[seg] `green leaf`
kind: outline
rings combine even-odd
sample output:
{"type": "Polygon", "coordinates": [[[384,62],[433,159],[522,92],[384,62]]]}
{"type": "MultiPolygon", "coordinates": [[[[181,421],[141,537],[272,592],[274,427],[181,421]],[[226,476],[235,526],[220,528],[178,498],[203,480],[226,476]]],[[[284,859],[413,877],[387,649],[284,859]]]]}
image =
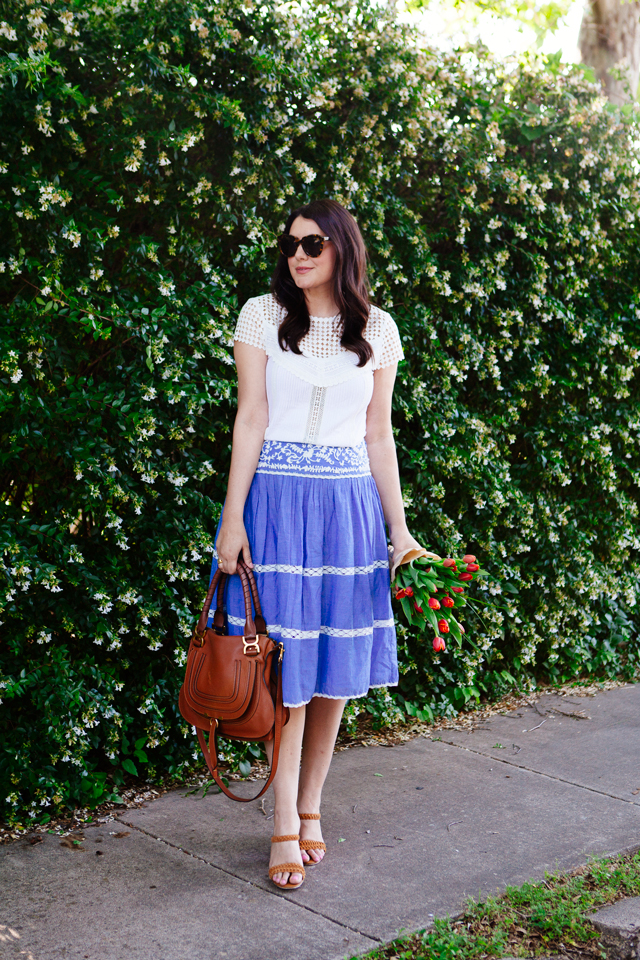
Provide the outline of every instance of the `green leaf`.
{"type": "Polygon", "coordinates": [[[438,634],[438,619],[433,609],[428,606],[424,608],[425,617],[432,626],[436,634],[438,634]]]}
{"type": "Polygon", "coordinates": [[[577,65],[579,69],[583,72],[585,78],[588,82],[593,84],[597,83],[597,78],[595,73],[592,67],[581,63],[577,65]]]}
{"type": "Polygon", "coordinates": [[[534,141],[544,134],[548,128],[544,126],[532,126],[524,125],[520,127],[520,133],[529,141],[534,141]]]}
{"type": "Polygon", "coordinates": [[[405,598],[401,598],[400,603],[405,617],[411,626],[414,622],[414,614],[413,603],[409,599],[405,598]]]}
{"type": "Polygon", "coordinates": [[[456,640],[459,647],[462,645],[462,634],[458,623],[453,616],[449,616],[448,620],[450,632],[456,640]]]}

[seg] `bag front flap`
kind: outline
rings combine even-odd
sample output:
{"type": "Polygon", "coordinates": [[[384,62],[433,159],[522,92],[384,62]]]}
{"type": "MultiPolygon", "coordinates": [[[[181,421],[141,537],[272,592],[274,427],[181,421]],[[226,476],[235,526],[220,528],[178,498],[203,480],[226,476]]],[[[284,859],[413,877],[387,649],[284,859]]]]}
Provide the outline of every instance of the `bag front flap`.
{"type": "Polygon", "coordinates": [[[271,641],[263,635],[246,642],[242,636],[221,636],[207,629],[202,646],[192,644],[189,651],[184,686],[184,695],[191,708],[211,718],[232,720],[241,717],[249,708],[257,677],[265,668],[265,648],[271,641]]]}

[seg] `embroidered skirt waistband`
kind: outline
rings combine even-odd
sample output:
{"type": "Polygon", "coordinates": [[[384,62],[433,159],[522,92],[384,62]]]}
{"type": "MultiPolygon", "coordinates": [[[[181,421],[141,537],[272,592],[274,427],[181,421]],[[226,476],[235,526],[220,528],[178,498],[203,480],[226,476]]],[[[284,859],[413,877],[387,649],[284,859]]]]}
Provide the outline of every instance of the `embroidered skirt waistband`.
{"type": "Polygon", "coordinates": [[[315,444],[272,440],[265,440],[262,449],[256,473],[300,477],[312,477],[335,480],[370,476],[371,472],[366,444],[363,440],[357,447],[324,446],[315,444]]]}

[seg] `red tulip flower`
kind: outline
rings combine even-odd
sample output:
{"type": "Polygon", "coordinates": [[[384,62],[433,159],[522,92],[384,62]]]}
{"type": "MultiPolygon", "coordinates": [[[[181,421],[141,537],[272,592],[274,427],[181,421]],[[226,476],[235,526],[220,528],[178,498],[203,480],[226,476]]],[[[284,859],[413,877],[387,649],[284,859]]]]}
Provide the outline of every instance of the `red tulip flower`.
{"type": "Polygon", "coordinates": [[[465,555],[462,559],[465,564],[472,563],[476,562],[476,557],[473,555],[465,555]]]}
{"type": "Polygon", "coordinates": [[[444,640],[441,636],[436,636],[433,641],[433,648],[435,652],[444,652],[446,649],[446,645],[444,640]]]}
{"type": "Polygon", "coordinates": [[[463,573],[459,574],[458,579],[462,581],[470,581],[473,579],[473,575],[474,574],[465,572],[466,573],[463,573]]]}
{"type": "Polygon", "coordinates": [[[416,603],[414,603],[414,607],[417,613],[423,614],[423,608],[416,603]]]}
{"type": "Polygon", "coordinates": [[[478,564],[476,563],[471,563],[466,566],[466,571],[471,573],[476,572],[480,569],[478,564]]]}
{"type": "Polygon", "coordinates": [[[401,599],[407,597],[409,598],[414,596],[414,593],[412,587],[408,587],[406,588],[401,588],[396,591],[395,595],[396,599],[401,599]]]}
{"type": "Polygon", "coordinates": [[[428,603],[430,608],[436,610],[440,609],[440,603],[437,599],[433,597],[429,599],[428,603]]]}
{"type": "Polygon", "coordinates": [[[446,607],[447,608],[452,608],[454,605],[454,601],[451,597],[447,596],[445,596],[442,600],[442,606],[446,607]]]}
{"type": "Polygon", "coordinates": [[[461,586],[452,586],[451,589],[454,592],[459,593],[463,593],[465,589],[461,586]]]}
{"type": "Polygon", "coordinates": [[[451,568],[451,567],[455,568],[456,564],[454,559],[450,558],[448,558],[443,561],[443,567],[447,568],[451,568]]]}
{"type": "Polygon", "coordinates": [[[438,622],[438,628],[441,633],[448,633],[450,628],[446,620],[441,618],[438,622]]]}

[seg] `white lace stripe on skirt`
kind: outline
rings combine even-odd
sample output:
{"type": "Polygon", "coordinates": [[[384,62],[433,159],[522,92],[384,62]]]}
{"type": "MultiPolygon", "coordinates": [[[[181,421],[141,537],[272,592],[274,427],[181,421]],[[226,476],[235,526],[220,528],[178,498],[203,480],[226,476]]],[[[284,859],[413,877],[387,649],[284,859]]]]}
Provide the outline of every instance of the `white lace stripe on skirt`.
{"type": "MultiPolygon", "coordinates": [[[[370,564],[361,566],[345,567],[332,566],[310,567],[282,564],[263,564],[255,563],[253,569],[255,573],[284,573],[306,577],[320,577],[324,575],[350,576],[371,574],[375,569],[383,569],[389,566],[388,560],[376,560],[370,564]]],[[[218,560],[217,552],[214,548],[214,558],[218,560]]]]}
{"type": "MultiPolygon", "coordinates": [[[[286,639],[319,639],[320,635],[336,637],[346,637],[367,636],[372,634],[374,629],[380,629],[394,626],[394,619],[387,620],[374,620],[370,627],[347,629],[323,626],[316,630],[305,631],[294,628],[284,628],[278,624],[267,624],[268,634],[275,633],[286,639]]],[[[228,622],[235,626],[244,626],[245,618],[228,615],[228,622]]]]}

